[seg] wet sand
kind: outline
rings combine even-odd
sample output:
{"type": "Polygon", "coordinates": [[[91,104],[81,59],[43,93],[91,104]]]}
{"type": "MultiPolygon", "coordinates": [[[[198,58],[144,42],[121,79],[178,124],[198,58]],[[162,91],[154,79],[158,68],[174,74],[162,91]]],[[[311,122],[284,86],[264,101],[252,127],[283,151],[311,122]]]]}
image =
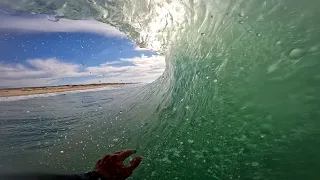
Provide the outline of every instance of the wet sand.
{"type": "Polygon", "coordinates": [[[0,97],[19,96],[24,95],[41,94],[58,92],[62,92],[78,90],[94,89],[98,88],[109,87],[125,85],[131,84],[133,83],[104,83],[102,84],[91,84],[71,85],[51,86],[36,87],[32,87],[14,88],[0,89],[0,97]]]}

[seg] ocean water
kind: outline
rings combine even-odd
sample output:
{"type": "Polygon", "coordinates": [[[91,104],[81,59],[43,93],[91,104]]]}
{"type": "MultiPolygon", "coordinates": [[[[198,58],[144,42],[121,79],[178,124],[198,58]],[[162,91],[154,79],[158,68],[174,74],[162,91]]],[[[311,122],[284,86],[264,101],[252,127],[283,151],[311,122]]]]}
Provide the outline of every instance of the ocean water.
{"type": "Polygon", "coordinates": [[[59,96],[10,102],[1,102],[1,171],[28,171],[81,172],[91,169],[94,161],[103,153],[125,148],[136,148],[144,158],[142,163],[132,176],[133,179],[277,179],[320,179],[320,153],[320,94],[320,26],[318,22],[320,1],[314,0],[185,0],[118,0],[60,0],[36,0],[15,1],[3,0],[2,2],[16,9],[31,12],[63,15],[64,18],[75,19],[93,18],[115,26],[125,33],[138,44],[152,49],[166,56],[167,68],[163,75],[152,84],[126,89],[72,94],[64,97],[59,96]]]}
{"type": "MultiPolygon", "coordinates": [[[[46,156],[58,156],[63,159],[65,155],[70,155],[76,152],[81,153],[76,155],[78,159],[86,160],[88,156],[95,154],[94,159],[108,152],[104,148],[112,147],[114,143],[119,141],[124,138],[116,136],[116,133],[111,133],[110,129],[121,120],[123,114],[131,109],[127,105],[137,101],[129,97],[137,93],[141,86],[133,85],[129,85],[115,88],[103,88],[92,90],[85,90],[73,92],[53,93],[28,96],[20,96],[7,98],[0,101],[0,116],[1,122],[0,133],[1,137],[0,144],[0,166],[2,171],[7,172],[25,172],[46,170],[45,165],[55,166],[58,173],[63,165],[65,170],[71,170],[66,166],[55,161],[55,163],[45,160],[40,160],[46,156]],[[90,153],[85,151],[87,148],[94,151],[90,153]],[[111,143],[107,143],[108,139],[113,137],[111,143]],[[101,149],[99,156],[95,153],[101,149]],[[38,168],[39,163],[44,167],[38,168]],[[100,131],[98,134],[94,135],[96,131],[100,131]]],[[[91,165],[86,163],[79,166],[81,170],[90,170],[95,160],[91,158],[91,165]]],[[[76,170],[78,166],[76,164],[72,169],[76,170]]],[[[55,168],[50,169],[54,172],[55,168]]]]}

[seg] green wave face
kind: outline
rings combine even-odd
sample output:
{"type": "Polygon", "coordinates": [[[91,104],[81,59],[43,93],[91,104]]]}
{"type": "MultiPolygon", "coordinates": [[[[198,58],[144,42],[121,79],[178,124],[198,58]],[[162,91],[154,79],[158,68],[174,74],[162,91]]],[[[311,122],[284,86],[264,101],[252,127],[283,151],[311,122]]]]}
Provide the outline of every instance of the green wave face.
{"type": "MultiPolygon", "coordinates": [[[[277,179],[320,179],[320,156],[319,152],[320,142],[320,24],[318,18],[320,14],[320,1],[314,0],[179,0],[130,0],[126,1],[106,0],[53,1],[37,0],[11,1],[5,1],[16,9],[46,13],[53,10],[64,14],[66,18],[75,19],[94,18],[117,27],[138,43],[153,49],[158,52],[166,55],[167,69],[163,76],[132,96],[132,102],[127,103],[128,112],[108,131],[113,136],[102,138],[104,143],[111,143],[114,135],[124,137],[121,147],[136,147],[145,158],[141,166],[134,175],[135,179],[277,179]]],[[[80,164],[93,164],[76,157],[80,154],[75,150],[75,154],[69,155],[68,164],[56,157],[48,156],[54,162],[49,166],[68,170],[73,169],[80,170],[85,169],[80,164]]],[[[112,146],[103,150],[90,149],[85,152],[95,154],[119,148],[112,146]]],[[[106,130],[101,127],[91,136],[100,137],[101,132],[106,130]]]]}

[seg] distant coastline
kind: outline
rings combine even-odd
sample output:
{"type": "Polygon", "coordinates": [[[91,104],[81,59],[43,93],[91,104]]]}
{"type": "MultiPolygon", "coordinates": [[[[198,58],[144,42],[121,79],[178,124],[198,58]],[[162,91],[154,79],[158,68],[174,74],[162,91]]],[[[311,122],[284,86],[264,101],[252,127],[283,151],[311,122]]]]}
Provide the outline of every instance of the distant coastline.
{"type": "Polygon", "coordinates": [[[59,92],[63,92],[79,90],[83,90],[100,88],[107,87],[112,87],[125,85],[136,84],[134,83],[101,83],[99,84],[89,84],[69,85],[50,86],[36,87],[32,87],[12,88],[8,88],[0,89],[0,97],[20,96],[27,95],[42,94],[59,92]]]}

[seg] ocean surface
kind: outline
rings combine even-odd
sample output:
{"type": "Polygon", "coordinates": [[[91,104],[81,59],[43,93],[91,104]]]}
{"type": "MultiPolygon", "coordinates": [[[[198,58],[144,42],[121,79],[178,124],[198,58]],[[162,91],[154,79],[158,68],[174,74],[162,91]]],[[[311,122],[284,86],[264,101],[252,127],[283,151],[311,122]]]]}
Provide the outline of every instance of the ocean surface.
{"type": "MultiPolygon", "coordinates": [[[[55,166],[59,172],[63,169],[67,171],[71,169],[66,166],[57,162],[50,162],[54,159],[40,160],[46,156],[56,156],[65,159],[65,155],[69,155],[77,153],[76,157],[83,160],[88,163],[75,165],[72,170],[79,168],[83,171],[92,169],[96,158],[108,152],[108,149],[115,146],[113,149],[119,148],[120,142],[127,139],[118,135],[117,129],[112,130],[114,124],[121,120],[123,114],[127,113],[130,109],[126,104],[132,104],[134,100],[129,98],[131,94],[142,88],[136,85],[129,85],[115,88],[101,88],[97,89],[43,94],[28,96],[20,96],[4,98],[0,102],[0,137],[0,166],[2,171],[7,172],[26,172],[44,170],[49,170],[44,165],[55,166]],[[92,152],[86,152],[85,149],[91,149],[92,152]],[[86,158],[90,157],[91,164],[86,158]],[[39,162],[43,168],[39,168],[39,162]],[[112,134],[111,131],[117,131],[112,134]]],[[[54,171],[55,167],[49,171],[54,171]]]]}
{"type": "Polygon", "coordinates": [[[220,180],[231,179],[298,180],[303,179],[316,180],[320,178],[320,30],[320,0],[170,0],[45,0],[26,0],[22,1],[2,0],[1,2],[19,11],[50,14],[58,18],[81,19],[93,18],[117,27],[137,43],[166,56],[167,67],[163,75],[151,84],[123,89],[78,93],[14,101],[0,102],[0,153],[1,171],[20,171],[81,172],[90,170],[98,157],[107,152],[125,148],[136,148],[144,158],[142,163],[132,176],[133,179],[207,179],[220,180]]]}

